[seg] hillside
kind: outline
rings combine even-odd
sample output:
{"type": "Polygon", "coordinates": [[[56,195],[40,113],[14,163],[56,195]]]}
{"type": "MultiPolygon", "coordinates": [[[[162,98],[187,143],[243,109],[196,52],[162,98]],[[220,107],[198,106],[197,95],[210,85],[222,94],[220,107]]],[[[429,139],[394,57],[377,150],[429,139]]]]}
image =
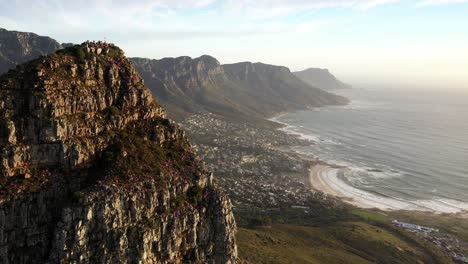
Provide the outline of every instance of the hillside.
{"type": "Polygon", "coordinates": [[[184,116],[199,112],[206,111],[230,118],[241,119],[257,118],[258,120],[271,116],[280,112],[320,106],[342,104],[347,103],[346,99],[307,85],[296,77],[285,67],[269,65],[258,63],[242,63],[226,65],[222,65],[214,58],[207,55],[193,59],[189,57],[167,58],[159,60],[154,60],[138,58],[131,58],[145,81],[152,89],[153,94],[169,109],[170,114],[177,116],[184,116]]]}
{"type": "Polygon", "coordinates": [[[234,263],[236,259],[236,248],[234,237],[236,228],[229,199],[212,183],[212,176],[197,158],[183,132],[166,115],[164,110],[153,97],[132,64],[118,47],[111,44],[91,42],[73,46],[22,65],[0,77],[0,235],[0,263],[234,263]]]}
{"type": "Polygon", "coordinates": [[[15,67],[16,65],[35,59],[40,56],[50,54],[63,47],[58,42],[51,38],[27,32],[9,31],[0,27],[0,75],[15,67]]]}
{"type": "Polygon", "coordinates": [[[178,117],[184,117],[197,112],[208,111],[233,117],[242,115],[244,113],[256,114],[247,109],[244,109],[239,102],[230,101],[228,97],[223,94],[223,88],[228,81],[225,77],[223,68],[215,58],[208,56],[204,56],[194,59],[189,57],[167,58],[159,60],[155,60],[136,58],[131,59],[147,85],[149,86],[154,96],[160,100],[166,107],[171,115],[178,117]]]}
{"type": "Polygon", "coordinates": [[[318,107],[328,105],[338,105],[348,103],[347,99],[308,85],[292,74],[287,67],[271,65],[260,63],[241,62],[243,63],[230,64],[222,65],[229,80],[235,83],[245,91],[243,98],[239,98],[239,101],[243,102],[256,111],[266,116],[285,111],[301,109],[308,107],[318,107]]]}
{"type": "Polygon", "coordinates": [[[367,263],[406,263],[410,264],[417,263],[453,263],[448,256],[439,253],[435,247],[419,240],[415,239],[410,235],[391,228],[361,221],[350,221],[332,225],[316,227],[291,225],[274,225],[270,227],[248,228],[240,228],[238,233],[239,255],[246,263],[265,264],[301,263],[318,264],[325,263],[329,264],[338,263],[358,264],[367,263]]]}
{"type": "Polygon", "coordinates": [[[342,81],[338,80],[335,76],[330,73],[328,69],[310,68],[302,71],[294,72],[294,73],[298,78],[310,85],[325,90],[331,90],[351,88],[351,86],[342,82],[342,81]]]}

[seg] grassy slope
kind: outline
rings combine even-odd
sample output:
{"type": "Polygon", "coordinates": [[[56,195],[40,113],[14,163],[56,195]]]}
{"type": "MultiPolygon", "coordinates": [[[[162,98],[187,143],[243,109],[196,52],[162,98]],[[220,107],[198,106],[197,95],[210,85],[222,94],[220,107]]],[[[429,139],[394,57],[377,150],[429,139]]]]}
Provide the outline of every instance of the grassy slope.
{"type": "MultiPolygon", "coordinates": [[[[452,263],[448,257],[439,252],[427,243],[415,238],[411,235],[394,228],[379,221],[373,221],[356,220],[338,223],[327,226],[318,227],[291,225],[274,225],[270,228],[257,228],[253,229],[239,228],[237,237],[240,257],[248,263],[341,263],[452,263]]],[[[377,214],[370,213],[369,218],[379,218],[377,214]]]]}

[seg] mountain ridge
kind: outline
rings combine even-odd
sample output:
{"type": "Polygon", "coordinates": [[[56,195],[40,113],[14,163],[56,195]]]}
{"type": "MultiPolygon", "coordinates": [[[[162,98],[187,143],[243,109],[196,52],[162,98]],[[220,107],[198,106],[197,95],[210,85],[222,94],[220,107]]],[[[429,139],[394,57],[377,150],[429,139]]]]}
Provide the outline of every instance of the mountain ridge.
{"type": "Polygon", "coordinates": [[[295,75],[302,80],[312,86],[320,88],[327,91],[340,89],[344,89],[351,88],[351,85],[345,83],[337,79],[328,69],[316,68],[309,68],[301,71],[294,72],[294,76],[295,75]]]}
{"type": "Polygon", "coordinates": [[[0,75],[15,67],[17,65],[36,58],[42,55],[46,55],[54,52],[57,50],[62,48],[61,44],[49,37],[45,36],[41,36],[34,33],[28,32],[11,31],[1,28],[0,29],[0,51],[0,75]]]}
{"type": "Polygon", "coordinates": [[[232,118],[254,119],[258,120],[267,118],[280,112],[296,110],[327,105],[344,104],[348,102],[345,98],[329,93],[308,85],[292,74],[288,67],[259,63],[243,62],[232,64],[221,64],[213,57],[205,55],[194,59],[187,56],[161,59],[131,58],[145,81],[151,87],[155,88],[151,91],[173,113],[184,116],[198,112],[206,111],[232,118]],[[170,93],[179,103],[169,98],[170,93]]]}
{"type": "MultiPolygon", "coordinates": [[[[209,112],[222,116],[229,119],[268,125],[275,125],[266,119],[281,112],[298,110],[318,106],[344,104],[348,102],[345,98],[324,92],[308,85],[293,75],[287,67],[258,63],[245,62],[221,65],[217,59],[207,54],[196,58],[185,56],[155,60],[143,58],[131,58],[140,74],[153,93],[162,103],[173,118],[180,120],[194,113],[209,112]],[[251,65],[243,72],[236,71],[236,65],[251,65]],[[243,78],[249,73],[250,79],[243,78]]],[[[30,52],[28,56],[21,56],[13,61],[3,59],[0,52],[0,68],[5,72],[20,63],[32,58],[41,56],[72,45],[68,43],[60,44],[56,41],[47,37],[42,37],[32,33],[13,32],[2,30],[0,34],[15,39],[15,36],[22,35],[28,36],[27,41],[18,42],[19,50],[35,50],[34,54],[30,52]],[[36,38],[51,41],[50,48],[46,50],[36,41],[28,41],[36,38]]],[[[3,45],[5,49],[13,45],[10,41],[3,45]]],[[[11,52],[15,53],[14,47],[11,52]]]]}

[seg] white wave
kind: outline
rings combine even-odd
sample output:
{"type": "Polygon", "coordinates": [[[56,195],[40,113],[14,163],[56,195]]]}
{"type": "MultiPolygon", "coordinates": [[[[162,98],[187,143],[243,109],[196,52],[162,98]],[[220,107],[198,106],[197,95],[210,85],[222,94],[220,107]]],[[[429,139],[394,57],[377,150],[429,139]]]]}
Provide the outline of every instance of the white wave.
{"type": "Polygon", "coordinates": [[[368,180],[379,179],[386,179],[400,177],[404,175],[403,173],[392,169],[386,166],[381,165],[374,167],[369,167],[364,165],[358,166],[350,164],[346,167],[349,169],[341,171],[350,182],[358,181],[364,183],[368,182],[368,180]]]}
{"type": "Polygon", "coordinates": [[[287,122],[295,121],[291,119],[281,120],[279,119],[282,117],[287,114],[281,114],[281,115],[271,118],[269,120],[286,126],[279,129],[279,130],[284,132],[288,134],[297,136],[301,139],[314,142],[317,143],[321,143],[335,145],[342,145],[342,143],[335,141],[331,139],[324,139],[318,136],[311,133],[306,133],[298,131],[297,130],[299,129],[304,130],[308,130],[305,126],[301,125],[297,126],[293,125],[287,122]]]}
{"type": "MultiPolygon", "coordinates": [[[[377,208],[383,210],[407,210],[428,211],[438,213],[457,213],[463,211],[468,211],[468,204],[463,202],[447,199],[418,200],[412,201],[394,197],[387,197],[372,193],[349,185],[338,176],[341,169],[330,168],[323,170],[317,175],[320,179],[321,184],[327,187],[320,190],[332,195],[344,198],[344,201],[362,208],[377,208]]],[[[313,182],[310,183],[314,186],[313,182]]]]}
{"type": "Polygon", "coordinates": [[[288,130],[284,129],[283,131],[288,134],[292,135],[296,135],[297,136],[301,139],[303,139],[309,141],[316,142],[320,141],[320,138],[316,136],[308,134],[306,134],[292,130],[288,130]]]}
{"type": "Polygon", "coordinates": [[[278,129],[288,134],[297,136],[301,139],[308,140],[306,141],[319,142],[320,140],[321,139],[317,136],[300,132],[296,130],[299,127],[292,125],[276,120],[272,120],[274,121],[281,124],[285,125],[285,127],[278,129]]]}

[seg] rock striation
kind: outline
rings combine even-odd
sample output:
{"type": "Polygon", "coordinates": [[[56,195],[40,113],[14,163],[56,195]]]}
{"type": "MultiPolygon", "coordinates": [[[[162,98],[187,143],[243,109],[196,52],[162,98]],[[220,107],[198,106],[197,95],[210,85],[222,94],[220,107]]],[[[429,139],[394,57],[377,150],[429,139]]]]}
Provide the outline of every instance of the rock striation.
{"type": "Polygon", "coordinates": [[[216,104],[216,100],[219,99],[217,94],[224,82],[224,72],[222,67],[216,59],[210,56],[205,55],[195,59],[185,56],[174,58],[166,58],[159,60],[154,60],[142,58],[131,58],[132,62],[136,65],[137,70],[150,88],[154,96],[162,102],[171,114],[178,116],[185,116],[189,113],[199,112],[210,106],[204,107],[207,105],[216,104]]]}
{"type": "Polygon", "coordinates": [[[234,236],[236,228],[229,199],[214,185],[212,176],[194,154],[183,132],[172,121],[168,120],[162,107],[156,102],[131,63],[120,49],[112,44],[89,42],[73,46],[22,65],[0,77],[0,263],[235,263],[237,254],[234,236]]]}
{"type": "Polygon", "coordinates": [[[46,55],[54,52],[62,47],[58,42],[51,38],[27,32],[9,31],[0,27],[0,74],[2,74],[13,68],[17,65],[36,58],[42,55],[46,55]]]}
{"type": "Polygon", "coordinates": [[[258,123],[265,118],[276,114],[280,112],[328,105],[344,104],[349,101],[344,98],[310,86],[292,74],[288,68],[266,64],[245,62],[241,63],[221,65],[216,59],[210,56],[205,55],[198,58],[183,57],[155,60],[140,58],[131,58],[142,77],[149,86],[153,87],[152,92],[167,108],[171,115],[184,117],[197,112],[209,112],[234,119],[255,118],[258,123]]]}

